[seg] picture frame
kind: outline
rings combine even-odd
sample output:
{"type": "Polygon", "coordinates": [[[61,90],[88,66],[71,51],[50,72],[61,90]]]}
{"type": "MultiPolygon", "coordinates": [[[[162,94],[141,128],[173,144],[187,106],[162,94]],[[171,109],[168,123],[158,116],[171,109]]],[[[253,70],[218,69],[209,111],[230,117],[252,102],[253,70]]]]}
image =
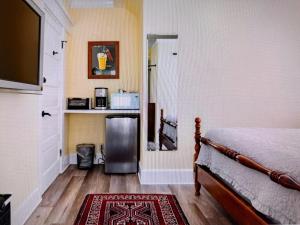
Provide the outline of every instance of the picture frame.
{"type": "Polygon", "coordinates": [[[88,44],[88,79],[119,79],[119,41],[89,41],[88,44]]]}

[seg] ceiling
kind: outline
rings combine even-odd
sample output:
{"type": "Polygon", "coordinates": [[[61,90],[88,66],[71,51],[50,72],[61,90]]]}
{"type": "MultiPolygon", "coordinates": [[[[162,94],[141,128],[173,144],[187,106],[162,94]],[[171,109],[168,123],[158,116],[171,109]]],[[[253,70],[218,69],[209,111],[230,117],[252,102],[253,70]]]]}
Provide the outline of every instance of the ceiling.
{"type": "Polygon", "coordinates": [[[69,0],[69,2],[68,3],[71,8],[110,8],[114,7],[114,0],[69,0]]]}

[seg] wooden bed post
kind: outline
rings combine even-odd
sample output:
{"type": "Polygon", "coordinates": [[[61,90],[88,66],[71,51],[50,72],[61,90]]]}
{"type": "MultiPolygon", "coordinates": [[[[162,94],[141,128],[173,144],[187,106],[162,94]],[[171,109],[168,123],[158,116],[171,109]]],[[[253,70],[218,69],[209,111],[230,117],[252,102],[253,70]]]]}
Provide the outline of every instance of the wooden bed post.
{"type": "Polygon", "coordinates": [[[195,148],[194,157],[194,174],[195,190],[195,194],[196,196],[200,195],[200,191],[201,185],[198,181],[197,178],[197,169],[198,167],[196,163],[197,160],[199,155],[201,146],[200,147],[201,135],[201,129],[200,131],[201,125],[201,120],[198,116],[196,119],[195,117],[195,135],[194,137],[195,141],[195,145],[194,150],[195,148]]]}
{"type": "Polygon", "coordinates": [[[160,123],[159,136],[159,150],[162,150],[162,137],[164,124],[163,109],[161,109],[160,119],[160,123]]]}

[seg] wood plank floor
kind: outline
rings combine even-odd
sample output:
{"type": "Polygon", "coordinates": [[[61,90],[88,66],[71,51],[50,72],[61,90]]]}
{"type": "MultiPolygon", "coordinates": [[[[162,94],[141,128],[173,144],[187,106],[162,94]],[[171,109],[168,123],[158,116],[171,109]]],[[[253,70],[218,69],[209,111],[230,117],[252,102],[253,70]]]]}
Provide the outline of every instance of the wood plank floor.
{"type": "Polygon", "coordinates": [[[202,187],[200,196],[194,196],[194,190],[193,185],[141,185],[137,175],[133,174],[127,175],[105,175],[103,172],[103,166],[97,166],[93,169],[89,171],[79,170],[74,166],[70,166],[63,174],[59,175],[54,182],[44,194],[41,203],[33,213],[26,223],[26,225],[40,225],[44,224],[49,225],[72,225],[75,219],[86,194],[93,193],[170,193],[175,194],[188,220],[191,225],[226,225],[233,224],[224,211],[212,197],[202,187]]]}

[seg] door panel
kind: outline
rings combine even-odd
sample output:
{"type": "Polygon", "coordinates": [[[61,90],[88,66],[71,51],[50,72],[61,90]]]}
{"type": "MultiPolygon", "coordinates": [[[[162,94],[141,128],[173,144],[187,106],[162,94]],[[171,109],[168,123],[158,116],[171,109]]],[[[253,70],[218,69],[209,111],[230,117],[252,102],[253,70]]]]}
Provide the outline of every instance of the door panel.
{"type": "Polygon", "coordinates": [[[42,160],[44,162],[42,166],[42,174],[44,174],[51,166],[57,159],[59,153],[58,153],[57,149],[59,149],[58,143],[57,141],[59,137],[58,136],[54,136],[48,139],[45,143],[42,156],[43,157],[42,160]]]}
{"type": "Polygon", "coordinates": [[[54,87],[44,86],[43,91],[43,100],[42,102],[43,108],[51,108],[56,107],[56,109],[59,105],[59,102],[57,94],[59,90],[59,88],[58,87],[54,87]]]}
{"type": "Polygon", "coordinates": [[[55,59],[60,60],[60,54],[57,54],[53,55],[53,51],[57,51],[60,50],[60,45],[61,43],[59,39],[57,42],[58,37],[60,37],[62,30],[61,26],[56,23],[56,21],[49,16],[46,16],[45,25],[45,33],[44,48],[44,52],[45,54],[50,56],[54,56],[55,59]]]}
{"type": "Polygon", "coordinates": [[[45,55],[44,58],[44,72],[43,72],[45,79],[46,77],[46,82],[44,83],[44,87],[47,86],[57,86],[58,82],[58,76],[59,68],[57,67],[58,63],[57,61],[53,56],[45,55]]]}
{"type": "Polygon", "coordinates": [[[56,23],[56,21],[49,16],[46,16],[45,28],[44,53],[44,69],[43,73],[45,80],[43,87],[43,91],[41,99],[41,110],[48,114],[42,117],[41,122],[41,149],[40,164],[41,186],[41,192],[43,193],[55,179],[59,173],[60,163],[59,146],[60,140],[59,117],[59,113],[61,109],[59,97],[59,92],[61,87],[59,82],[61,74],[61,62],[60,64],[61,54],[60,46],[61,40],[60,25],[56,23]]]}
{"type": "Polygon", "coordinates": [[[44,116],[42,119],[42,141],[44,147],[46,141],[50,138],[57,135],[58,133],[58,116],[57,112],[54,111],[54,109],[49,108],[48,111],[44,111],[51,114],[51,116],[44,116]]]}

